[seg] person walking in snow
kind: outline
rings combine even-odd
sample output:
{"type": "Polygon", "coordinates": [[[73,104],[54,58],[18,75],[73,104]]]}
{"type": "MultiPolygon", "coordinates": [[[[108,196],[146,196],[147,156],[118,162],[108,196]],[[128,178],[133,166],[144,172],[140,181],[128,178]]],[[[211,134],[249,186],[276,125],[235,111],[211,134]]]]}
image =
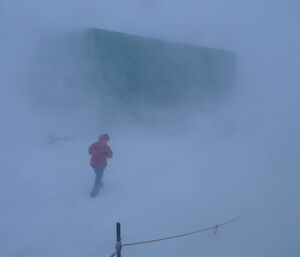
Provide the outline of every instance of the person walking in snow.
{"type": "Polygon", "coordinates": [[[95,197],[98,193],[100,188],[103,184],[101,181],[103,176],[104,170],[106,168],[107,164],[107,158],[112,158],[113,154],[111,149],[107,144],[108,140],[110,139],[108,134],[103,134],[99,136],[98,141],[94,143],[89,147],[88,151],[91,156],[90,160],[90,164],[94,170],[96,176],[95,177],[94,185],[92,190],[90,194],[91,197],[95,197]]]}

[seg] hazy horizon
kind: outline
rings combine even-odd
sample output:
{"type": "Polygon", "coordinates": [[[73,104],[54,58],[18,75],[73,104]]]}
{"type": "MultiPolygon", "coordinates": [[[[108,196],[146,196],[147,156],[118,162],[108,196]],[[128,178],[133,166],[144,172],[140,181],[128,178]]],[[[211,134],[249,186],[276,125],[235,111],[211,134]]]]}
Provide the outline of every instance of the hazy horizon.
{"type": "MultiPolygon", "coordinates": [[[[240,220],[221,229],[217,235],[210,232],[151,245],[124,248],[123,256],[244,256],[260,256],[264,257],[298,256],[300,252],[298,243],[300,236],[298,231],[300,210],[298,206],[299,190],[300,145],[299,98],[300,37],[298,32],[300,3],[292,0],[239,1],[235,0],[187,1],[176,0],[148,1],[144,0],[110,1],[4,1],[0,1],[0,82],[1,152],[0,197],[2,205],[0,216],[0,239],[2,243],[1,256],[14,257],[65,256],[109,256],[114,248],[115,221],[123,223],[123,242],[144,240],[196,230],[238,216],[240,220]],[[236,88],[225,101],[205,106],[189,105],[157,110],[153,105],[154,119],[137,120],[123,113],[111,119],[104,117],[105,107],[100,110],[90,94],[81,88],[71,94],[68,88],[62,94],[81,100],[77,109],[63,109],[46,112],[32,101],[33,85],[37,76],[44,77],[33,67],[45,67],[40,59],[36,58],[36,52],[42,43],[46,52],[49,46],[46,38],[92,27],[231,51],[237,54],[236,88]],[[103,131],[111,135],[109,143],[114,153],[104,174],[104,187],[97,198],[91,200],[89,193],[94,174],[89,164],[88,147],[103,131]],[[48,136],[67,136],[68,140],[49,146],[48,136]]],[[[60,71],[78,75],[71,64],[60,71]]],[[[40,85],[48,88],[49,80],[40,85]]],[[[68,57],[61,53],[63,59],[68,57]]]]}

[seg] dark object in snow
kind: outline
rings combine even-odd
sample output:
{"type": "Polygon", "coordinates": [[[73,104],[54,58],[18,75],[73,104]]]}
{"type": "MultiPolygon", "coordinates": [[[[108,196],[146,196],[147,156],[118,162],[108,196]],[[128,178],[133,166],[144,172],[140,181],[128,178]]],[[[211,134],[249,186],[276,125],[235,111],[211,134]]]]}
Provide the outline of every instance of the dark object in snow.
{"type": "Polygon", "coordinates": [[[55,144],[60,141],[68,141],[71,139],[65,136],[59,137],[60,136],[55,136],[51,134],[48,135],[48,141],[50,145],[55,144]]]}

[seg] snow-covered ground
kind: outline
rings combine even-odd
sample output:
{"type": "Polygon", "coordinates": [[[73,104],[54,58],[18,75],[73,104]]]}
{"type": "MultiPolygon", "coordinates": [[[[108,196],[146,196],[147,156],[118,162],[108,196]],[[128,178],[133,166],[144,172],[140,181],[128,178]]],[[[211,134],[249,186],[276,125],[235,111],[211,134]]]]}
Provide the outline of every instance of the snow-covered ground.
{"type": "Polygon", "coordinates": [[[2,255],[11,257],[24,256],[36,257],[41,256],[109,256],[113,251],[115,240],[115,222],[121,222],[123,243],[157,238],[204,228],[237,216],[240,220],[222,227],[216,236],[210,231],[183,238],[146,245],[130,246],[123,249],[123,256],[202,256],[283,256],[287,247],[296,255],[295,242],[299,235],[295,223],[299,214],[297,199],[299,192],[297,180],[300,161],[291,156],[283,155],[286,160],[277,157],[283,156],[271,147],[265,135],[246,136],[240,133],[225,135],[218,132],[217,119],[206,118],[196,123],[191,122],[183,126],[171,124],[158,130],[148,130],[140,126],[123,129],[112,129],[110,144],[114,152],[114,157],[110,161],[104,177],[104,185],[98,197],[93,199],[88,196],[93,180],[93,173],[88,164],[89,159],[87,148],[94,138],[90,136],[50,145],[41,137],[36,140],[23,140],[11,152],[17,160],[4,163],[1,168],[1,229],[2,255]],[[284,165],[287,161],[290,165],[289,169],[284,165]]]}

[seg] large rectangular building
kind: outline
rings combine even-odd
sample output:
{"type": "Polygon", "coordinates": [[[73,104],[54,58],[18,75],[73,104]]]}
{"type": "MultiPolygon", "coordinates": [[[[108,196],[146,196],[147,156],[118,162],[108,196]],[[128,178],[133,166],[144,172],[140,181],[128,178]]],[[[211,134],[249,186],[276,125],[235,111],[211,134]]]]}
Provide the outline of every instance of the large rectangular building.
{"type": "Polygon", "coordinates": [[[192,45],[177,43],[122,33],[93,28],[45,40],[44,47],[41,52],[39,66],[35,70],[36,81],[38,85],[37,98],[48,105],[54,103],[55,108],[60,107],[74,108],[84,104],[89,97],[105,106],[118,106],[125,110],[131,111],[147,109],[153,107],[166,108],[189,103],[201,103],[209,101],[219,101],[231,90],[234,84],[236,58],[234,52],[192,45]]]}

